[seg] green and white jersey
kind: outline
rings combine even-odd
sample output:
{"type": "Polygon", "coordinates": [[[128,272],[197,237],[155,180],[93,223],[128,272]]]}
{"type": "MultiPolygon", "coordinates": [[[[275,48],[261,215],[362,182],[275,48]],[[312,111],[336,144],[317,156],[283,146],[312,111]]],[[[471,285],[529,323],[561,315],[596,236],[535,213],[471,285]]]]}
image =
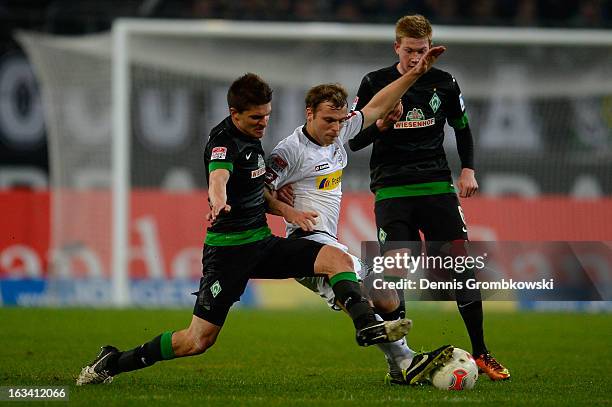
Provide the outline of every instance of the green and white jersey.
{"type": "MultiPolygon", "coordinates": [[[[266,181],[273,189],[278,189],[287,184],[292,184],[295,197],[294,204],[295,208],[302,211],[313,211],[319,213],[315,230],[336,237],[342,193],[341,187],[343,170],[347,164],[347,154],[344,144],[352,137],[361,131],[363,126],[363,115],[360,111],[350,113],[341,130],[339,135],[331,145],[322,146],[308,134],[305,125],[296,128],[293,134],[281,141],[274,149],[270,155],[267,166],[266,181]]],[[[286,231],[288,235],[300,227],[287,223],[286,231]]]]}

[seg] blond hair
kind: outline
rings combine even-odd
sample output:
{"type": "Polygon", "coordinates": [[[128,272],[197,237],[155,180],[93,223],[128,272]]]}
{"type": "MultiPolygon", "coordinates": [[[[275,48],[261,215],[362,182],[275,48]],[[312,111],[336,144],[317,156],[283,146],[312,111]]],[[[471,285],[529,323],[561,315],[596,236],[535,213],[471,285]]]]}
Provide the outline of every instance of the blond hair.
{"type": "Polygon", "coordinates": [[[399,42],[405,37],[418,39],[427,38],[430,44],[432,43],[432,28],[430,22],[424,16],[416,14],[417,15],[408,15],[401,18],[397,21],[395,31],[396,37],[396,41],[399,42]]]}

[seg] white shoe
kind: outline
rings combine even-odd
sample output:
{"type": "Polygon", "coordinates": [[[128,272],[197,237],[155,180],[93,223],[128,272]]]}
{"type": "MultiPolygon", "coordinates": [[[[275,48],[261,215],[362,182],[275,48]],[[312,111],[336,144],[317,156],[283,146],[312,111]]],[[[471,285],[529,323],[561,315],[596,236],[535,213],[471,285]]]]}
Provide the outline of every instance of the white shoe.
{"type": "Polygon", "coordinates": [[[119,353],[118,349],[112,346],[104,346],[94,361],[89,365],[83,367],[76,381],[76,385],[80,386],[88,384],[98,384],[103,383],[107,384],[112,382],[113,378],[106,367],[106,364],[110,356],[119,353]]]}

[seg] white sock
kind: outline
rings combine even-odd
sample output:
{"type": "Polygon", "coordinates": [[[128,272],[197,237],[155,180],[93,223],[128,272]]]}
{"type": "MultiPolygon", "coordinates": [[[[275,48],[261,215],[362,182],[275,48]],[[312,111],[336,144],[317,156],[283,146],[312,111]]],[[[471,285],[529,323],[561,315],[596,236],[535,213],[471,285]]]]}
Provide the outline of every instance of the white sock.
{"type": "MultiPolygon", "coordinates": [[[[392,374],[401,374],[401,370],[409,367],[415,354],[413,350],[408,347],[406,338],[403,338],[394,342],[377,344],[377,346],[384,354],[392,374]]],[[[377,314],[374,315],[379,322],[384,320],[377,314]]]]}

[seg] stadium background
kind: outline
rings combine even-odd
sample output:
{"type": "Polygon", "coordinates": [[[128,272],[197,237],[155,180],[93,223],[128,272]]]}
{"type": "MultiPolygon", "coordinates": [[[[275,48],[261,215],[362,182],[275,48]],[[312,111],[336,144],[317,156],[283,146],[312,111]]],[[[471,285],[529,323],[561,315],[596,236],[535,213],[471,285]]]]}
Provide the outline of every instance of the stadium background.
{"type": "MultiPolygon", "coordinates": [[[[104,191],[109,175],[90,167],[91,162],[108,166],[109,153],[101,146],[110,134],[108,116],[98,115],[98,106],[88,93],[60,95],[68,113],[59,138],[48,138],[50,125],[33,65],[13,34],[17,28],[75,37],[107,31],[116,17],[200,19],[215,18],[238,20],[367,23],[392,23],[401,15],[421,11],[437,25],[585,28],[610,29],[610,1],[445,1],[425,0],[408,3],[399,1],[268,2],[246,1],[124,1],[120,2],[6,1],[0,5],[2,24],[0,71],[0,231],[0,303],[6,305],[110,305],[113,301],[110,285],[110,199],[104,191]],[[58,212],[58,202],[66,204],[58,212]]],[[[449,57],[461,62],[447,68],[459,77],[476,139],[477,178],[481,187],[480,196],[463,202],[472,240],[612,240],[612,98],[609,48],[580,47],[527,50],[465,45],[449,49],[449,57]],[[491,63],[482,62],[482,54],[492,58],[491,63]]],[[[149,68],[135,67],[134,93],[142,107],[133,110],[132,181],[130,236],[131,302],[143,306],[190,306],[199,274],[206,202],[201,154],[202,138],[225,114],[224,94],[229,79],[216,79],[195,83],[191,77],[168,75],[149,68]]],[[[368,151],[352,155],[345,177],[340,239],[357,253],[362,240],[375,240],[371,195],[368,191],[368,151]]],[[[277,113],[273,117],[264,145],[268,151],[302,121],[302,96],[309,78],[296,87],[275,83],[276,78],[267,78],[275,85],[277,113]]],[[[252,282],[241,305],[268,307],[290,307],[319,304],[320,300],[292,282],[252,282]]],[[[331,79],[345,83],[353,96],[364,68],[346,65],[346,71],[331,79]]],[[[375,66],[389,65],[394,59],[390,44],[376,56],[375,66]]],[[[447,153],[454,172],[458,167],[452,132],[447,137],[447,153]]],[[[92,70],[83,80],[83,88],[108,72],[92,70]]],[[[56,79],[72,73],[61,66],[52,73],[56,79]]],[[[282,221],[271,219],[275,233],[282,233],[282,221]]],[[[358,52],[373,54],[371,47],[358,52]]],[[[586,308],[578,303],[569,308],[586,308]]]]}

